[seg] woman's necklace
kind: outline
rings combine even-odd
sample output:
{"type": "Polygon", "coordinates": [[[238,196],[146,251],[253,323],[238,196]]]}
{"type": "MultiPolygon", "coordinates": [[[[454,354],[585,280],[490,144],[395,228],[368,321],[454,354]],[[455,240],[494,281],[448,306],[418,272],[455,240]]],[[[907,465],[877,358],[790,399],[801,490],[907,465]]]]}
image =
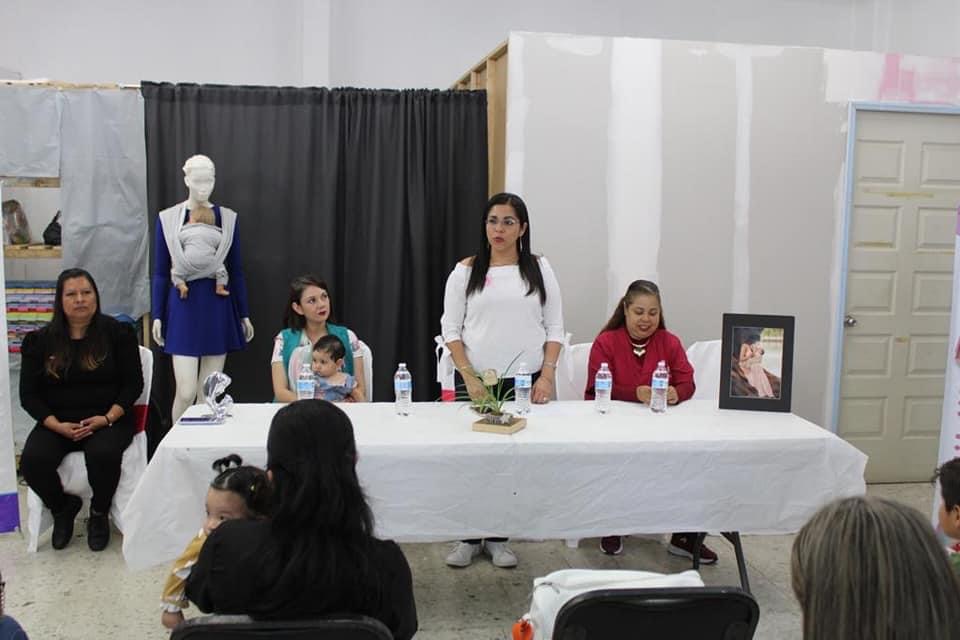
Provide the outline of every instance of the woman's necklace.
{"type": "Polygon", "coordinates": [[[633,342],[633,339],[631,337],[631,343],[633,347],[633,353],[638,357],[642,357],[645,353],[646,349],[647,341],[644,341],[639,343],[633,342]]]}

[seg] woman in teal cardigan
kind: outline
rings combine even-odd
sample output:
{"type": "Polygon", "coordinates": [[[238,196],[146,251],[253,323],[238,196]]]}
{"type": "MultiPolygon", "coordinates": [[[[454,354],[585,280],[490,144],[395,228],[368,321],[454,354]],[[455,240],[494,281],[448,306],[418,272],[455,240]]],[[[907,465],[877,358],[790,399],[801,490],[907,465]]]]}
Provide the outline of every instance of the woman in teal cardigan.
{"type": "Polygon", "coordinates": [[[297,375],[295,370],[291,375],[290,362],[303,354],[309,354],[313,344],[323,335],[334,335],[344,344],[346,355],[343,370],[355,377],[360,396],[365,398],[363,363],[359,340],[355,334],[345,327],[329,322],[332,306],[327,283],[313,275],[302,275],[291,281],[289,302],[285,311],[286,328],[276,335],[271,361],[272,379],[275,401],[290,402],[297,400],[294,381],[290,377],[297,375]],[[303,347],[308,347],[303,352],[296,351],[303,347]]]}

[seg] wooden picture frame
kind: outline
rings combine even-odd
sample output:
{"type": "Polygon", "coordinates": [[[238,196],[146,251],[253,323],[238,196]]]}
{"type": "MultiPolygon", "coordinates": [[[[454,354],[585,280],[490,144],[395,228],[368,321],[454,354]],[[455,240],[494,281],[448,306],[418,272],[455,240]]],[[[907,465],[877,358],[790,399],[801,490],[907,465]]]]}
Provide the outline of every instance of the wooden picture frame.
{"type": "Polygon", "coordinates": [[[795,318],[791,316],[744,314],[723,314],[723,321],[719,407],[725,409],[784,412],[791,412],[792,379],[795,318]]]}

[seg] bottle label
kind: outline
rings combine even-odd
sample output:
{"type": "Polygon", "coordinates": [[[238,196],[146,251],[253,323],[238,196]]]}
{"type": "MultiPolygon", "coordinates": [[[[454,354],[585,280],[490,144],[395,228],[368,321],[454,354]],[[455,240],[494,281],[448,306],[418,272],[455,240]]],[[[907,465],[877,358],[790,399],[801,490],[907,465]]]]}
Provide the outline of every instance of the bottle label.
{"type": "Polygon", "coordinates": [[[668,379],[664,377],[664,378],[653,377],[651,388],[659,390],[666,390],[668,387],[668,379]]]}
{"type": "Polygon", "coordinates": [[[607,380],[600,379],[596,379],[595,382],[595,391],[612,391],[612,379],[605,379],[607,380]]]}
{"type": "Polygon", "coordinates": [[[314,381],[311,379],[305,379],[297,381],[297,387],[298,397],[303,396],[313,397],[315,387],[314,386],[314,381]]]}
{"type": "Polygon", "coordinates": [[[527,389],[531,388],[532,384],[532,376],[529,374],[517,374],[515,377],[515,388],[522,389],[527,389]]]}
{"type": "Polygon", "coordinates": [[[394,386],[396,393],[405,392],[411,391],[412,387],[412,380],[395,380],[394,386]]]}

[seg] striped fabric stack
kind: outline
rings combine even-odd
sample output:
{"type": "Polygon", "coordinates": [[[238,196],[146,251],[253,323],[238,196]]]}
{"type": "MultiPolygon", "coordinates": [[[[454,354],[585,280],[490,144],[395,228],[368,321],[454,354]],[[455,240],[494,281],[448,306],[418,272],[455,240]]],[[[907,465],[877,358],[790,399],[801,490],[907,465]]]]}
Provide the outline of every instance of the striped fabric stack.
{"type": "Polygon", "coordinates": [[[41,327],[51,319],[52,315],[56,283],[51,281],[7,281],[6,286],[6,301],[7,323],[8,349],[10,353],[19,353],[23,337],[29,332],[41,327]]]}

